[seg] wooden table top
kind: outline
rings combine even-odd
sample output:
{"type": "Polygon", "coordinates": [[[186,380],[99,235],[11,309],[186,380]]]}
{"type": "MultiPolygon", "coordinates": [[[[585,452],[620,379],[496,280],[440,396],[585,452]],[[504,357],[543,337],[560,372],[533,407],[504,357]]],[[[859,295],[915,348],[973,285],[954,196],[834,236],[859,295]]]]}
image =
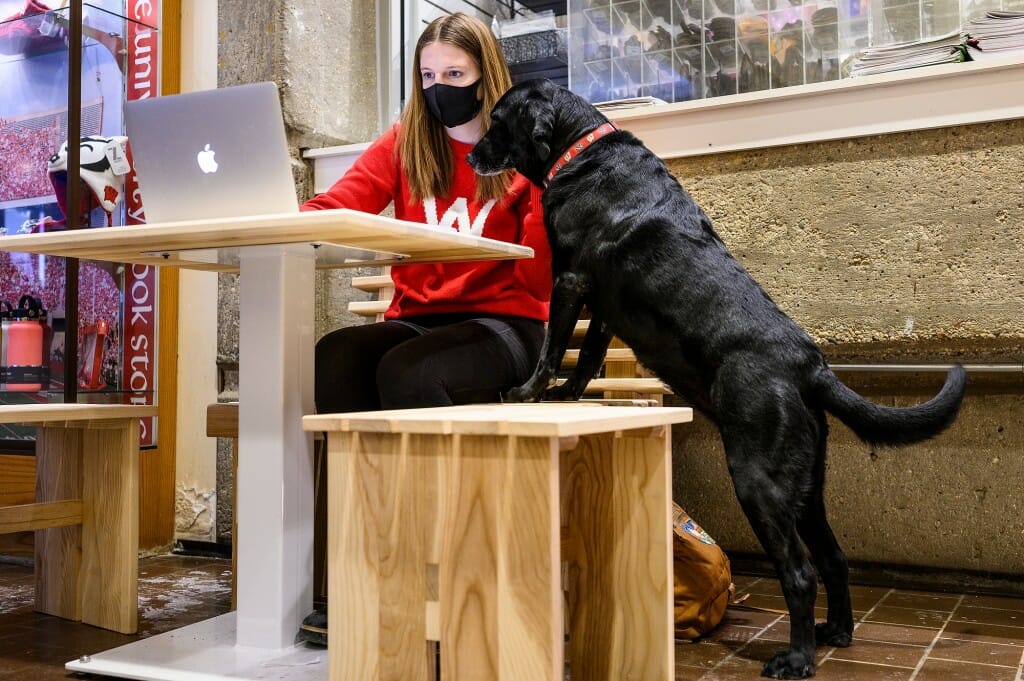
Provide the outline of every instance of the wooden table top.
{"type": "Polygon", "coordinates": [[[544,402],[516,404],[485,404],[419,409],[308,415],[303,418],[303,428],[308,431],[440,434],[509,435],[540,437],[564,437],[647,428],[692,421],[692,409],[681,407],[610,406],[595,402],[544,402]]]}
{"type": "Polygon", "coordinates": [[[215,271],[238,271],[238,249],[248,246],[294,245],[314,249],[318,268],[327,268],[431,262],[528,258],[534,256],[531,248],[426,225],[345,209],[339,209],[99,228],[0,237],[0,251],[19,252],[102,261],[178,267],[215,271]]]}
{"type": "Polygon", "coordinates": [[[32,424],[101,421],[125,418],[140,418],[157,415],[157,407],[153,405],[89,404],[78,403],[41,403],[35,404],[0,405],[0,424],[32,424]]]}

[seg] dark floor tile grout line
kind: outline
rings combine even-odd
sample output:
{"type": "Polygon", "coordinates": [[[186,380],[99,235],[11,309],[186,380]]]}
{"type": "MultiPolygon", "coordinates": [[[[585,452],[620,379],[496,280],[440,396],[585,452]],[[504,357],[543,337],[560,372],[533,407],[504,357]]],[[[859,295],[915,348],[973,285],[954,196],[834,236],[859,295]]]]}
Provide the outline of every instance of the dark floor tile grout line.
{"type": "Polygon", "coordinates": [[[963,601],[965,596],[963,593],[958,598],[956,603],[942,625],[925,650],[924,654],[918,662],[910,676],[908,681],[914,681],[917,677],[926,662],[929,658],[937,643],[948,625],[952,620],[953,614],[963,601]]]}
{"type": "Polygon", "coordinates": [[[883,620],[870,620],[862,619],[855,627],[863,624],[884,625],[909,629],[928,630],[936,631],[939,627],[914,624],[890,622],[883,620]]]}
{"type": "Polygon", "coordinates": [[[964,607],[971,608],[979,610],[990,610],[1002,612],[1009,612],[1024,613],[1020,608],[1002,608],[983,605],[977,605],[965,604],[964,607]]]}
{"type": "MultiPolygon", "coordinates": [[[[1024,638],[1024,626],[1021,626],[1009,624],[986,622],[989,626],[998,627],[1004,629],[1019,630],[1021,633],[1021,637],[1024,638]]],[[[965,619],[955,618],[950,621],[954,623],[971,624],[977,624],[986,621],[977,618],[965,619]]]]}
{"type": "MultiPolygon", "coordinates": [[[[863,665],[869,667],[880,667],[888,669],[897,669],[909,671],[913,669],[912,667],[881,662],[846,659],[839,658],[835,661],[845,664],[863,665]]],[[[826,658],[822,658],[822,662],[824,662],[826,658]]]]}
{"type": "Polygon", "coordinates": [[[1011,669],[1016,670],[1016,668],[1008,665],[1003,665],[987,662],[982,662],[974,660],[963,660],[940,657],[929,657],[928,659],[945,662],[961,664],[968,664],[974,666],[990,667],[1000,669],[1011,669]]]}
{"type": "Polygon", "coordinates": [[[922,644],[911,643],[885,640],[880,638],[857,637],[854,643],[861,641],[883,644],[890,646],[896,646],[908,648],[917,648],[924,649],[926,646],[922,644]]]}
{"type": "Polygon", "coordinates": [[[988,640],[982,641],[978,641],[977,639],[961,638],[951,634],[947,634],[941,637],[941,640],[948,641],[954,641],[960,643],[976,643],[980,642],[986,645],[995,646],[1011,647],[1022,648],[1022,652],[1024,652],[1024,641],[1010,642],[1001,642],[988,640]]]}
{"type": "Polygon", "coordinates": [[[897,610],[908,610],[925,612],[936,613],[949,613],[953,611],[945,608],[931,608],[911,606],[887,605],[885,607],[897,610]]]}

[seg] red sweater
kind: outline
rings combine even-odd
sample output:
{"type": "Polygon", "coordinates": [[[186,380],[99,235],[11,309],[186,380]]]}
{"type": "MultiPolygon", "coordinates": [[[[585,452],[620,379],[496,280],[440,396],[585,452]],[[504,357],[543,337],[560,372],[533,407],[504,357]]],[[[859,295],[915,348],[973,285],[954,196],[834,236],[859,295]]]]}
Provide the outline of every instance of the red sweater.
{"type": "Polygon", "coordinates": [[[397,144],[399,126],[395,125],[376,140],[329,190],[303,204],[302,210],[346,208],[377,214],[393,201],[395,218],[468,233],[534,248],[535,258],[516,260],[397,265],[390,268],[396,294],[384,316],[389,319],[429,314],[474,313],[517,316],[547,320],[551,283],[550,251],[543,222],[540,191],[523,177],[516,175],[505,200],[482,202],[474,199],[476,175],[465,159],[474,146],[450,139],[455,159],[454,183],[449,196],[412,201],[407,181],[400,164],[397,144]]]}

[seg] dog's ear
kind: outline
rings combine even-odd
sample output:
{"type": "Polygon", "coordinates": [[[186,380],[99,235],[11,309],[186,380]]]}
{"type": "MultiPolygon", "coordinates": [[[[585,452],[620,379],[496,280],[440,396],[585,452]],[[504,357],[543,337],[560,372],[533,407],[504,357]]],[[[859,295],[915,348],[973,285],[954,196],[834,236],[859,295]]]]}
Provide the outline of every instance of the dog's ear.
{"type": "Polygon", "coordinates": [[[555,121],[554,110],[549,100],[539,99],[530,102],[533,116],[533,127],[531,135],[538,159],[546,161],[551,153],[550,144],[555,121]]]}

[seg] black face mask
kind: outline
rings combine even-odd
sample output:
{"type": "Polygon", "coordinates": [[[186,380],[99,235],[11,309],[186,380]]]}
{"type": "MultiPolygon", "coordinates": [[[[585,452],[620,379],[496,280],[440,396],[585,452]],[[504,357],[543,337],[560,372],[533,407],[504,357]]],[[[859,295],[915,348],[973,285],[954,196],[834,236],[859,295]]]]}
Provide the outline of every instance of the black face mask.
{"type": "Polygon", "coordinates": [[[480,111],[482,106],[482,100],[477,99],[476,92],[480,82],[479,78],[475,83],[467,86],[454,86],[437,83],[423,90],[424,97],[427,103],[428,108],[435,119],[442,123],[445,127],[452,128],[466,123],[473,119],[480,111]]]}

